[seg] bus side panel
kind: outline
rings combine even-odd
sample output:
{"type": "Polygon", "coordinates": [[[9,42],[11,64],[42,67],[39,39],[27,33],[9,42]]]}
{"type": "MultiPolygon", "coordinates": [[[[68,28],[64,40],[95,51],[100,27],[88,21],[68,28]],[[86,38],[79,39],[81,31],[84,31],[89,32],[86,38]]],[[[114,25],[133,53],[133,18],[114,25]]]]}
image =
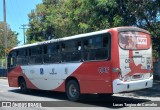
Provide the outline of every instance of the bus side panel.
{"type": "Polygon", "coordinates": [[[33,85],[29,79],[24,75],[22,70],[20,66],[15,67],[13,70],[12,70],[9,72],[7,76],[8,76],[8,82],[10,87],[19,87],[18,82],[18,78],[21,76],[25,79],[27,87],[27,88],[32,89],[39,89],[37,87],[33,85]]]}
{"type": "Polygon", "coordinates": [[[120,74],[121,73],[117,72],[113,71],[113,69],[119,69],[120,68],[120,64],[119,61],[120,63],[119,56],[119,51],[118,46],[119,48],[118,43],[118,33],[116,29],[111,29],[110,32],[112,37],[111,42],[111,71],[112,69],[111,73],[112,71],[111,77],[112,75],[112,83],[113,81],[113,80],[119,78],[120,74]]]}
{"type": "Polygon", "coordinates": [[[65,80],[62,84],[55,89],[51,90],[53,91],[64,92],[65,92],[65,80]]]}
{"type": "MultiPolygon", "coordinates": [[[[85,93],[112,93],[112,87],[111,76],[110,65],[110,61],[93,61],[91,62],[85,62],[72,73],[69,77],[75,77],[77,79],[80,86],[80,91],[82,94],[85,93]]],[[[65,82],[63,82],[60,86],[53,90],[54,91],[60,91],[64,92],[65,90],[65,82]]]]}
{"type": "Polygon", "coordinates": [[[22,71],[20,67],[15,67],[10,71],[9,71],[7,75],[8,77],[8,82],[10,87],[18,87],[18,78],[20,75],[20,74],[22,71]]]}
{"type": "Polygon", "coordinates": [[[80,86],[81,93],[112,93],[112,89],[111,74],[110,61],[95,61],[91,62],[85,62],[71,75],[77,78],[79,82],[80,86]]]}
{"type": "Polygon", "coordinates": [[[13,76],[9,76],[8,79],[9,88],[10,87],[18,87],[18,78],[13,76]]]}

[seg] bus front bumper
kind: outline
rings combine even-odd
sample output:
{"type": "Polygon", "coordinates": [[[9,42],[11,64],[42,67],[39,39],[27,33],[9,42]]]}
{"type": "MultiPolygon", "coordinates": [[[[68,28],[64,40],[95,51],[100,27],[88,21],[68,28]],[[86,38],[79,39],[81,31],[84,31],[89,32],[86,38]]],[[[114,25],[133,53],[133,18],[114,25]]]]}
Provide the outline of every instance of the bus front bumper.
{"type": "Polygon", "coordinates": [[[118,79],[115,79],[113,82],[113,93],[117,93],[131,91],[143,89],[152,87],[153,83],[153,76],[148,79],[134,81],[126,82],[124,82],[118,79]]]}

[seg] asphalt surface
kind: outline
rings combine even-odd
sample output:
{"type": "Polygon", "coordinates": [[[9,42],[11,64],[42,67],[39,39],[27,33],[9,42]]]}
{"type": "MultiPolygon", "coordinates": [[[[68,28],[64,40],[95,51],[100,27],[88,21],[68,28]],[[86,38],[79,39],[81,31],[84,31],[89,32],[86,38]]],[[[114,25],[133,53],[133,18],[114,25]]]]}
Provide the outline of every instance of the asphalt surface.
{"type": "Polygon", "coordinates": [[[8,82],[7,79],[0,79],[0,110],[28,110],[73,110],[101,110],[119,109],[128,110],[137,109],[144,110],[152,108],[154,110],[158,110],[160,106],[160,81],[154,81],[154,84],[152,88],[132,92],[116,94],[110,97],[100,97],[96,94],[84,95],[82,101],[78,102],[74,102],[68,101],[65,93],[56,92],[44,91],[40,91],[34,90],[30,91],[26,94],[22,94],[19,90],[19,88],[12,88],[8,86],[8,82]],[[13,107],[6,107],[6,104],[7,106],[11,105],[13,107]],[[8,102],[9,105],[7,105],[8,102]]]}

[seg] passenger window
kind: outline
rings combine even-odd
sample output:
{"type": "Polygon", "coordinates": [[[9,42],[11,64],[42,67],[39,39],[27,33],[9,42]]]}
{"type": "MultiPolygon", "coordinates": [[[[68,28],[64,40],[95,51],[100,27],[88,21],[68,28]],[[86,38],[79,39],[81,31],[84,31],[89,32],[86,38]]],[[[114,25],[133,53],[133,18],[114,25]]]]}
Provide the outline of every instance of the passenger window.
{"type": "Polygon", "coordinates": [[[86,50],[91,49],[95,49],[100,47],[101,45],[101,38],[100,37],[96,37],[94,38],[86,39],[84,42],[84,47],[86,50]]]}
{"type": "Polygon", "coordinates": [[[68,62],[77,61],[81,61],[81,52],[82,48],[81,45],[81,41],[75,40],[71,41],[69,41],[63,42],[61,46],[62,48],[62,55],[61,53],[62,57],[62,62],[68,62]]]}
{"type": "Polygon", "coordinates": [[[47,51],[48,49],[47,53],[50,54],[56,53],[60,52],[60,46],[58,45],[48,45],[48,47],[47,51]]]}
{"type": "Polygon", "coordinates": [[[81,51],[82,47],[81,45],[81,41],[77,41],[76,44],[76,50],[81,51]]]}
{"type": "Polygon", "coordinates": [[[109,42],[110,38],[109,36],[104,36],[103,39],[103,47],[108,47],[109,46],[109,42]]]}
{"type": "Polygon", "coordinates": [[[50,44],[48,45],[45,46],[46,51],[45,49],[45,54],[43,55],[44,63],[53,63],[60,62],[60,45],[58,44],[50,44]]]}
{"type": "Polygon", "coordinates": [[[104,33],[106,34],[101,34],[93,36],[90,37],[83,40],[83,45],[84,49],[83,54],[83,60],[87,61],[90,60],[102,60],[107,59],[109,58],[109,54],[110,50],[109,52],[110,38],[110,34],[108,34],[104,33]]]}
{"type": "Polygon", "coordinates": [[[27,52],[28,54],[27,49],[23,48],[25,49],[21,49],[17,50],[17,64],[20,65],[27,65],[28,63],[28,57],[27,52]]]}
{"type": "Polygon", "coordinates": [[[42,63],[42,47],[40,46],[34,46],[36,47],[31,47],[29,50],[29,63],[32,64],[38,64],[42,63]]]}
{"type": "Polygon", "coordinates": [[[62,51],[65,52],[69,52],[77,50],[76,49],[76,42],[74,41],[65,41],[67,42],[63,42],[62,45],[62,51]]]}
{"type": "Polygon", "coordinates": [[[42,53],[42,47],[38,46],[36,47],[32,47],[31,50],[31,56],[37,55],[41,55],[42,53]]]}

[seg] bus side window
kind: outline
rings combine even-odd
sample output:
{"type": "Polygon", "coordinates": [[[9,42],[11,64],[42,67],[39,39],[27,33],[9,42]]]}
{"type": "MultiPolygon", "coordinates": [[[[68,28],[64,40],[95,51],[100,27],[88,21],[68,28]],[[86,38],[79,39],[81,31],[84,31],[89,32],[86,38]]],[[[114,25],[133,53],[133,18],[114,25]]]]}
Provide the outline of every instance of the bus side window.
{"type": "Polygon", "coordinates": [[[16,52],[14,51],[10,53],[8,57],[8,61],[9,59],[8,63],[9,61],[8,67],[12,67],[11,68],[16,66],[16,52]]]}
{"type": "Polygon", "coordinates": [[[43,54],[47,54],[48,52],[48,45],[44,45],[43,48],[43,54]]]}
{"type": "Polygon", "coordinates": [[[28,52],[26,48],[22,49],[17,50],[17,64],[20,65],[27,65],[28,63],[28,52]]]}
{"type": "Polygon", "coordinates": [[[108,49],[109,43],[109,38],[106,36],[104,36],[103,39],[103,47],[107,47],[108,49]]]}
{"type": "Polygon", "coordinates": [[[84,39],[83,42],[83,49],[84,47],[83,54],[83,59],[84,61],[93,60],[94,58],[93,59],[90,57],[94,57],[93,53],[91,56],[91,50],[90,52],[92,45],[91,47],[92,43],[92,39],[90,38],[86,38],[88,39],[84,39]]]}
{"type": "Polygon", "coordinates": [[[81,51],[82,47],[81,46],[81,42],[79,41],[77,41],[77,47],[76,47],[78,51],[81,51]]]}
{"type": "Polygon", "coordinates": [[[95,35],[87,38],[83,40],[83,48],[84,46],[83,54],[83,58],[85,61],[96,60],[103,60],[108,59],[109,55],[109,38],[110,36],[107,32],[107,34],[105,33],[103,34],[95,35]]]}
{"type": "Polygon", "coordinates": [[[110,45],[110,34],[106,33],[108,34],[102,34],[101,37],[101,46],[97,51],[96,55],[96,59],[100,60],[109,59],[110,57],[110,53],[109,55],[110,51],[110,47],[109,49],[110,45]]]}
{"type": "Polygon", "coordinates": [[[89,40],[87,39],[86,38],[83,42],[84,50],[88,50],[89,48],[89,40]]]}
{"type": "Polygon", "coordinates": [[[64,42],[63,44],[62,42],[61,47],[62,52],[66,51],[66,48],[64,42]]]}
{"type": "Polygon", "coordinates": [[[82,42],[78,40],[74,42],[77,44],[75,44],[76,46],[76,50],[73,52],[72,53],[73,56],[72,57],[73,61],[82,61],[82,42]]]}
{"type": "Polygon", "coordinates": [[[44,58],[44,63],[56,63],[60,62],[60,48],[59,44],[49,44],[47,45],[43,48],[47,50],[44,51],[43,60],[44,58]]]}
{"type": "Polygon", "coordinates": [[[62,50],[62,54],[61,52],[62,58],[62,62],[68,62],[77,61],[81,61],[81,41],[75,40],[71,40],[69,41],[63,42],[61,46],[62,50]]]}
{"type": "Polygon", "coordinates": [[[42,47],[40,46],[34,46],[36,47],[31,47],[29,50],[29,63],[32,64],[38,64],[42,63],[42,47]]]}

